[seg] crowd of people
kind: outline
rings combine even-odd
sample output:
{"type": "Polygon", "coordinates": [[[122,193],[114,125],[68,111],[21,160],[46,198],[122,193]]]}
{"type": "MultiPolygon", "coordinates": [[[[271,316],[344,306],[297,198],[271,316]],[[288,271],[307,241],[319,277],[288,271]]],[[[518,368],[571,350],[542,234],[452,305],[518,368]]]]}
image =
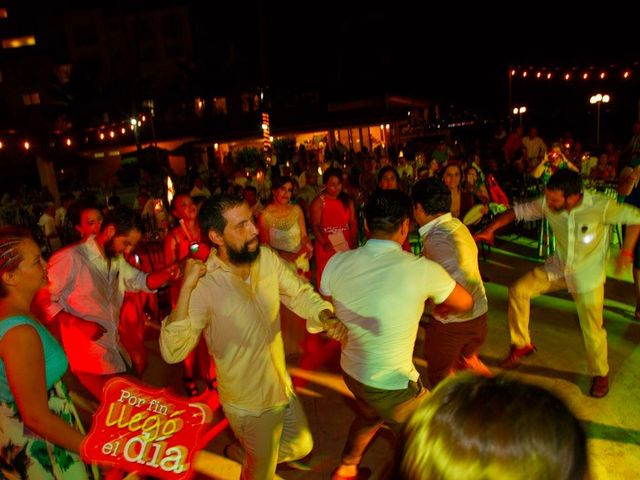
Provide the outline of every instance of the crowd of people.
{"type": "MultiPolygon", "coordinates": [[[[313,440],[297,391],[302,385],[287,373],[287,355],[299,354],[301,369],[314,370],[338,359],[345,383],[355,398],[356,410],[333,480],[365,478],[366,472],[359,466],[366,448],[383,423],[390,427],[399,440],[391,478],[515,478],[524,461],[543,478],[582,479],[587,469],[584,431],[563,402],[541,389],[494,376],[477,355],[486,337],[489,307],[478,263],[478,242],[492,243],[497,230],[516,220],[546,220],[556,238],[557,252],[509,287],[508,316],[511,349],[500,367],[511,368],[536,351],[528,330],[531,298],[548,292],[566,288],[575,300],[592,383],[589,395],[599,399],[609,392],[606,331],[603,327],[604,284],[610,225],[629,224],[618,261],[621,268],[634,261],[634,277],[640,278],[638,187],[640,151],[631,152],[632,161],[621,170],[619,188],[627,204],[584,188],[584,164],[571,159],[565,143],[545,145],[533,128],[526,141],[517,130],[504,143],[504,162],[511,168],[522,169],[528,183],[541,178],[540,194],[506,209],[505,193],[497,186],[498,170],[474,155],[462,160],[446,142],[435,147],[428,165],[416,165],[400,154],[395,162],[367,157],[347,171],[340,161],[318,167],[305,156],[299,174],[285,168],[269,171],[269,184],[240,181],[208,188],[199,177],[190,189],[178,191],[169,206],[141,190],[136,209],[113,202],[105,208],[89,198],[64,197],[63,212],[46,203],[40,228],[3,227],[0,233],[0,413],[1,470],[23,478],[87,478],[97,473],[77,456],[84,431],[61,379],[67,367],[98,402],[106,381],[118,375],[141,377],[146,361],[142,337],[122,328],[144,328],[144,322],[123,319],[143,312],[127,308],[127,294],[152,295],[167,286],[171,302],[160,328],[159,348],[166,363],[183,362],[185,395],[198,396],[197,370],[209,390],[216,392],[237,441],[225,447],[224,454],[242,464],[241,479],[272,479],[278,463],[295,464],[313,449],[313,440]],[[145,234],[144,217],[163,246],[162,264],[143,272],[134,255],[145,234]],[[412,360],[419,325],[425,328],[426,379],[422,379],[412,360]],[[523,422],[533,425],[552,408],[554,429],[531,429],[525,436],[513,426],[523,422]],[[479,446],[463,454],[453,439],[462,434],[479,446]],[[526,455],[507,455],[510,443],[526,446],[526,455]],[[412,253],[411,236],[419,239],[419,254],[412,253]]],[[[611,181],[607,160],[596,161],[590,178],[611,181]]]]}

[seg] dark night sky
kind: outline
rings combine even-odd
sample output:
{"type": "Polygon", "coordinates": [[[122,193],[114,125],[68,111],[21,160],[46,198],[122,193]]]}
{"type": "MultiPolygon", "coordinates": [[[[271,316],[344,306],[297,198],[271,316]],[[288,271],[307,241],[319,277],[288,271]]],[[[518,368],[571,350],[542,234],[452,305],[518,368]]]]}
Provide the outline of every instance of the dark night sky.
{"type": "MultiPolygon", "coordinates": [[[[267,44],[269,76],[274,86],[303,85],[320,85],[337,95],[365,94],[382,88],[386,91],[419,95],[489,115],[505,115],[508,104],[508,66],[513,65],[540,67],[578,67],[577,73],[591,67],[598,69],[612,65],[630,65],[640,60],[640,42],[637,37],[638,30],[628,6],[624,8],[609,2],[594,13],[588,12],[583,4],[574,8],[553,3],[528,2],[498,6],[494,3],[483,2],[470,6],[456,2],[446,6],[429,2],[387,2],[384,6],[360,2],[313,3],[313,7],[292,7],[279,3],[267,9],[267,44]]],[[[515,81],[513,87],[513,101],[529,105],[531,120],[567,124],[584,122],[591,127],[593,110],[588,103],[588,96],[604,87],[619,103],[608,106],[627,132],[637,114],[640,68],[636,66],[634,80],[623,85],[618,78],[603,82],[542,83],[515,81]]]]}
{"type": "MultiPolygon", "coordinates": [[[[243,0],[221,1],[183,0],[217,44],[210,51],[226,51],[218,44],[228,42],[234,46],[240,59],[259,75],[260,69],[261,37],[261,17],[264,28],[263,43],[268,81],[275,89],[292,90],[319,87],[336,96],[350,96],[383,90],[442,99],[484,109],[498,103],[507,104],[507,66],[514,65],[587,67],[640,60],[637,19],[628,3],[608,2],[589,12],[585,4],[567,5],[560,2],[470,2],[469,6],[461,2],[326,0],[315,2],[295,0],[243,0]]],[[[99,5],[107,12],[158,7],[163,5],[180,4],[180,0],[60,0],[51,2],[48,8],[99,5]]]]}
{"type": "Polygon", "coordinates": [[[299,81],[298,76],[319,76],[324,84],[339,77],[344,88],[384,85],[399,89],[431,95],[445,95],[465,100],[488,95],[493,97],[506,86],[507,67],[511,64],[577,66],[602,65],[640,57],[635,27],[620,19],[620,14],[609,18],[603,15],[586,22],[587,13],[561,12],[556,5],[552,10],[539,3],[521,4],[526,9],[516,14],[490,6],[489,1],[473,7],[456,4],[450,7],[416,6],[411,2],[387,2],[386,7],[377,7],[372,3],[366,6],[331,1],[313,12],[300,13],[291,19],[291,12],[300,12],[299,8],[278,7],[268,11],[268,30],[269,72],[274,80],[299,81]]]}
{"type": "MultiPolygon", "coordinates": [[[[419,96],[482,114],[504,116],[508,105],[508,65],[588,68],[640,61],[637,20],[630,7],[608,2],[593,13],[586,10],[586,5],[566,6],[556,2],[524,2],[518,3],[476,2],[470,6],[459,2],[410,2],[398,0],[379,2],[325,0],[321,2],[252,0],[218,1],[183,0],[214,44],[206,54],[228,53],[230,44],[247,71],[259,79],[261,46],[266,60],[267,83],[276,91],[285,92],[320,89],[333,98],[352,98],[387,92],[419,96]]],[[[619,110],[624,102],[626,109],[620,124],[629,125],[637,114],[640,68],[636,66],[636,78],[622,87],[616,83],[560,85],[560,81],[546,86],[520,81],[514,82],[513,101],[529,104],[531,118],[538,112],[564,122],[593,113],[584,99],[597,88],[607,88],[618,104],[612,103],[609,108],[619,110]]],[[[96,0],[52,1],[48,8],[60,10],[66,5],[78,6],[99,5],[109,12],[176,4],[175,0],[100,1],[96,0]]]]}

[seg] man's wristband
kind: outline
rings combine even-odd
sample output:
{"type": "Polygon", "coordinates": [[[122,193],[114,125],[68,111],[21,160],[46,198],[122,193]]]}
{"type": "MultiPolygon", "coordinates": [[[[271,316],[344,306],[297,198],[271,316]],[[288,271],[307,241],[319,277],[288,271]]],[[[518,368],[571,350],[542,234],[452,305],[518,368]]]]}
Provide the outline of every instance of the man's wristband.
{"type": "Polygon", "coordinates": [[[628,250],[621,250],[619,254],[621,256],[629,258],[633,258],[634,256],[632,251],[628,250]]]}

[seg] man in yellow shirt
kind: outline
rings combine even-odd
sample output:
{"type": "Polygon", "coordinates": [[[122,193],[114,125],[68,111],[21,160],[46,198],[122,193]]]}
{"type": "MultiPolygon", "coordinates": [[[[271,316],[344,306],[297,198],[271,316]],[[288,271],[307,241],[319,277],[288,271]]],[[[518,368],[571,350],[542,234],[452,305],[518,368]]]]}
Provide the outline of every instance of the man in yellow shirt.
{"type": "Polygon", "coordinates": [[[313,443],[304,412],[295,394],[286,367],[280,324],[280,302],[306,320],[309,333],[326,331],[329,336],[341,341],[346,333],[342,324],[334,317],[332,304],[322,299],[307,282],[303,282],[269,247],[259,245],[258,234],[249,205],[238,196],[219,194],[205,201],[199,212],[199,224],[216,248],[205,263],[188,259],[183,285],[175,308],[162,324],[160,346],[163,358],[170,363],[180,362],[195,348],[202,333],[216,364],[219,396],[224,412],[243,449],[242,479],[262,479],[273,478],[277,463],[290,462],[304,457],[311,451],[313,443]]]}

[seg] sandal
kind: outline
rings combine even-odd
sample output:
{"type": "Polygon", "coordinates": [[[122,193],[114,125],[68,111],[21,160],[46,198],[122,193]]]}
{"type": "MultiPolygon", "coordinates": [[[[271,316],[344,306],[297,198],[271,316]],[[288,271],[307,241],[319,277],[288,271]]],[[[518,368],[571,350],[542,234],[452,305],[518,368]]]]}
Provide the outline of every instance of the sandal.
{"type": "Polygon", "coordinates": [[[195,381],[193,377],[183,377],[182,379],[183,385],[183,387],[187,395],[187,396],[192,397],[199,395],[199,390],[195,381]]]}

